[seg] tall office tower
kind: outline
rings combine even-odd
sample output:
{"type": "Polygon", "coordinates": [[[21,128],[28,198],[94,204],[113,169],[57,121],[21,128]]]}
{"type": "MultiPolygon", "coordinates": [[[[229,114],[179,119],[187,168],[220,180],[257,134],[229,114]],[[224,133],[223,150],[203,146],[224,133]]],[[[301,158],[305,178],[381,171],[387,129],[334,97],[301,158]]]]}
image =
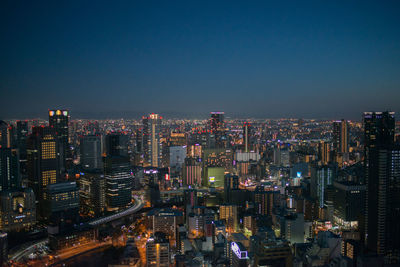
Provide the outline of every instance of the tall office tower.
{"type": "MultiPolygon", "coordinates": [[[[62,163],[67,159],[71,156],[70,154],[68,142],[69,142],[69,132],[68,128],[69,118],[69,112],[66,110],[49,110],[49,126],[55,129],[58,138],[62,148],[60,152],[62,163]]],[[[65,166],[61,166],[61,168],[65,168],[65,166]]]]}
{"type": "Polygon", "coordinates": [[[27,148],[27,159],[28,181],[29,185],[33,190],[39,205],[37,210],[40,216],[44,214],[44,202],[43,202],[46,189],[48,185],[57,183],[60,179],[59,143],[56,133],[54,128],[46,127],[34,127],[31,134],[28,139],[27,148]]]}
{"type": "Polygon", "coordinates": [[[245,121],[243,128],[243,140],[244,152],[248,152],[252,149],[251,144],[252,129],[250,123],[246,122],[245,121]]]}
{"type": "Polygon", "coordinates": [[[152,113],[147,117],[143,117],[143,137],[144,153],[145,165],[155,167],[161,167],[161,162],[162,150],[160,138],[161,130],[161,125],[162,117],[157,114],[152,113]]]}
{"type": "Polygon", "coordinates": [[[0,147],[3,148],[11,148],[13,144],[13,136],[12,127],[9,125],[4,121],[0,120],[0,147]]]}
{"type": "Polygon", "coordinates": [[[153,234],[155,235],[149,238],[146,244],[146,257],[147,267],[169,267],[170,265],[170,260],[169,241],[164,233],[157,232],[153,234]]]}
{"type": "Polygon", "coordinates": [[[128,149],[129,141],[130,137],[127,135],[122,134],[118,133],[114,133],[106,135],[105,143],[106,145],[105,149],[106,151],[105,152],[107,156],[127,157],[129,156],[128,149]]]}
{"type": "Polygon", "coordinates": [[[220,205],[219,214],[219,219],[221,220],[225,220],[227,228],[227,232],[232,233],[236,232],[238,225],[238,214],[237,205],[224,204],[220,205]]]}
{"type": "Polygon", "coordinates": [[[325,194],[326,188],[330,185],[332,185],[334,180],[335,180],[337,170],[336,165],[332,164],[331,165],[315,166],[314,165],[311,169],[311,178],[310,185],[311,197],[318,199],[319,206],[322,208],[324,206],[325,198],[325,194]]]}
{"type": "Polygon", "coordinates": [[[215,147],[218,148],[222,148],[226,147],[227,143],[226,130],[226,128],[224,120],[224,112],[211,112],[211,117],[208,123],[208,127],[210,132],[210,136],[213,135],[215,136],[215,147]]]}
{"type": "Polygon", "coordinates": [[[348,131],[348,125],[347,121],[342,119],[341,121],[334,121],[333,124],[333,144],[335,153],[347,153],[349,152],[348,139],[349,138],[348,131]]]}
{"type": "Polygon", "coordinates": [[[16,149],[6,148],[0,148],[0,191],[16,188],[20,187],[21,184],[20,175],[19,161],[18,152],[16,149]]]}
{"type": "Polygon", "coordinates": [[[319,158],[323,165],[325,165],[329,163],[330,161],[330,143],[328,143],[323,141],[319,143],[319,158]]]}
{"type": "Polygon", "coordinates": [[[103,169],[103,163],[101,147],[101,136],[97,135],[85,135],[87,136],[82,136],[80,140],[80,158],[81,166],[86,170],[90,170],[103,169]]]}
{"type": "Polygon", "coordinates": [[[122,209],[126,207],[131,203],[132,197],[133,175],[128,157],[109,156],[105,158],[104,166],[104,170],[106,185],[106,205],[108,211],[113,211],[122,209]]]}
{"type": "Polygon", "coordinates": [[[26,146],[28,135],[28,122],[26,121],[17,121],[17,146],[19,150],[19,153],[20,161],[26,161],[26,146]]]}
{"type": "Polygon", "coordinates": [[[232,190],[238,190],[239,188],[239,178],[237,175],[227,174],[226,174],[224,178],[224,199],[226,203],[231,203],[232,201],[232,190]]]}
{"type": "Polygon", "coordinates": [[[380,255],[399,254],[399,238],[392,238],[399,235],[399,226],[398,222],[399,218],[400,202],[400,193],[399,189],[400,185],[400,169],[399,148],[394,146],[394,139],[395,125],[394,112],[365,112],[363,116],[364,130],[364,161],[366,189],[365,231],[365,244],[367,249],[372,252],[380,255]]]}

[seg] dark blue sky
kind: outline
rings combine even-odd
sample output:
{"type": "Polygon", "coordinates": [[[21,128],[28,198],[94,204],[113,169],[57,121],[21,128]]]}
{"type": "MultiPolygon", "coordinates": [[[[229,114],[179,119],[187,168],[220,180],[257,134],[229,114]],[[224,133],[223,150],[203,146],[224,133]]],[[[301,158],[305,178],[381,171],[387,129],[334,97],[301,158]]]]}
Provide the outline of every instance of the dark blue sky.
{"type": "Polygon", "coordinates": [[[73,117],[135,117],[150,112],[158,112],[170,117],[201,117],[214,110],[223,110],[230,117],[266,117],[343,118],[360,119],[362,111],[390,109],[400,113],[400,1],[314,1],[310,2],[258,1],[109,1],[2,1],[0,9],[0,118],[29,118],[37,116],[46,117],[47,108],[69,108],[73,117]]]}

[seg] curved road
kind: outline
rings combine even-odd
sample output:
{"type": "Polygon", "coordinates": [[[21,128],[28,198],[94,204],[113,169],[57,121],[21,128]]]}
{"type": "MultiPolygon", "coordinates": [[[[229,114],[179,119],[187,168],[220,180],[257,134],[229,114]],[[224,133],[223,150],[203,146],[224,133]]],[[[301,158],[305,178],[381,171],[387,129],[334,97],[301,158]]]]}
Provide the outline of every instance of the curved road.
{"type": "Polygon", "coordinates": [[[127,216],[136,212],[142,208],[144,204],[142,200],[136,196],[134,196],[135,202],[135,204],[131,207],[127,209],[116,214],[115,214],[105,217],[89,222],[89,225],[96,226],[101,224],[110,222],[121,218],[127,216]]]}

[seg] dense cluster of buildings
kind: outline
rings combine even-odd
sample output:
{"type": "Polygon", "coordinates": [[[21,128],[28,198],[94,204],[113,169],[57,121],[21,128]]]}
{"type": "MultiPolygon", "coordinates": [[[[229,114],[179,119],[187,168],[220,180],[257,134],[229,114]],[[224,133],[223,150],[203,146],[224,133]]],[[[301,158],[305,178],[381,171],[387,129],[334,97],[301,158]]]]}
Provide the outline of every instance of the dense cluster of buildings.
{"type": "MultiPolygon", "coordinates": [[[[122,211],[133,205],[135,195],[142,195],[147,210],[143,214],[146,230],[145,241],[143,257],[139,257],[135,236],[127,242],[121,266],[140,263],[146,266],[371,266],[400,264],[400,139],[393,112],[364,112],[362,122],[290,119],[270,120],[244,120],[226,119],[224,112],[212,112],[207,120],[168,120],[157,114],[150,114],[139,120],[72,120],[68,110],[49,110],[47,121],[39,120],[0,122],[0,228],[3,233],[0,237],[0,245],[7,247],[7,233],[36,231],[45,224],[51,249],[58,250],[98,239],[98,230],[84,222],[122,211]]],[[[7,261],[7,253],[2,253],[2,262],[7,261]]]]}

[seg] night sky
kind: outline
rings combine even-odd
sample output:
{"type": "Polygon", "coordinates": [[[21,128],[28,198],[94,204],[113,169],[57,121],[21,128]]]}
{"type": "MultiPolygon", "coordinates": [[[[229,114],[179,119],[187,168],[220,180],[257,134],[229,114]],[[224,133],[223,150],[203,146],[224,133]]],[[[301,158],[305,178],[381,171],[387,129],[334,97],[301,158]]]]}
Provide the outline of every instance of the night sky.
{"type": "Polygon", "coordinates": [[[70,108],[72,118],[136,118],[150,112],[156,112],[170,118],[175,117],[188,118],[208,116],[210,111],[225,111],[227,117],[275,118],[280,117],[305,118],[337,118],[360,119],[363,111],[392,110],[400,114],[400,1],[316,1],[306,3],[302,1],[241,1],[115,1],[11,1],[0,2],[0,119],[46,117],[48,108],[70,108]]]}

